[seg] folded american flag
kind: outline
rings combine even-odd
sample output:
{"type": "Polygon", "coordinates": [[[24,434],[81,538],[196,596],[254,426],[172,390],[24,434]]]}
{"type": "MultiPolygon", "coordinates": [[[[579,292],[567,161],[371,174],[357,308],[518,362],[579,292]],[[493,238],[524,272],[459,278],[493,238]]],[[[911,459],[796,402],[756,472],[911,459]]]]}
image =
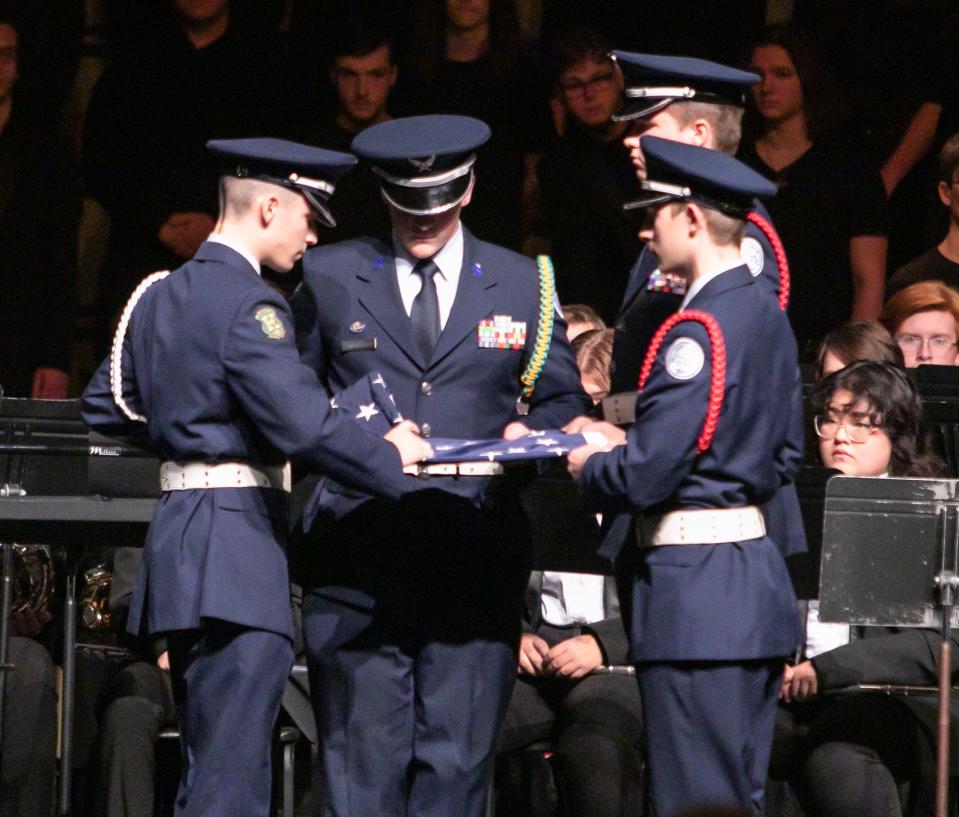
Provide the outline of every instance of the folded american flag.
{"type": "MultiPolygon", "coordinates": [[[[508,462],[563,457],[575,448],[587,444],[606,445],[605,437],[597,433],[567,434],[557,430],[538,430],[518,439],[507,441],[501,439],[471,440],[431,437],[429,441],[435,454],[425,462],[434,463],[450,463],[484,461],[508,462]]],[[[330,402],[333,409],[353,417],[358,422],[365,422],[371,431],[378,434],[384,434],[403,418],[381,374],[374,371],[335,395],[330,402]]]]}

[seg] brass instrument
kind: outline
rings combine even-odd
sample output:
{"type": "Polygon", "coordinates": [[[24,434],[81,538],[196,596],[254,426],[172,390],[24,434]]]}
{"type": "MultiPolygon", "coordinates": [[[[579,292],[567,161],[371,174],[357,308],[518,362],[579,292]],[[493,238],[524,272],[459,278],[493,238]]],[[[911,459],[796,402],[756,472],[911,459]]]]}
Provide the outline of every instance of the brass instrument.
{"type": "Polygon", "coordinates": [[[29,610],[36,614],[48,606],[53,594],[54,586],[54,572],[50,549],[47,545],[12,543],[6,546],[11,548],[13,560],[12,595],[12,612],[16,614],[29,610]]]}
{"type": "Polygon", "coordinates": [[[80,596],[79,611],[83,625],[89,632],[105,632],[111,630],[111,613],[109,600],[112,578],[112,572],[103,564],[99,564],[83,572],[83,585],[80,596]]]}

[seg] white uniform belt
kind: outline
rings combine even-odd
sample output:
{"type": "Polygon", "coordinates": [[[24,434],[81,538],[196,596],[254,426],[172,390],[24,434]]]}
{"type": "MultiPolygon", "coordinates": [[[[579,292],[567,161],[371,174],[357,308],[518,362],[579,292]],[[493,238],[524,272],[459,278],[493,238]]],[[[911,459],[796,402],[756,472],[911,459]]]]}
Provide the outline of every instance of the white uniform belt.
{"type": "Polygon", "coordinates": [[[445,463],[420,463],[404,467],[403,473],[416,476],[490,476],[504,474],[503,465],[497,462],[477,461],[475,462],[445,463]]]}
{"type": "Polygon", "coordinates": [[[240,462],[206,463],[201,462],[179,463],[169,461],[162,463],[160,469],[160,487],[162,491],[220,488],[243,488],[248,487],[269,488],[289,492],[291,488],[291,470],[289,464],[273,466],[260,466],[240,462]]]}
{"type": "Polygon", "coordinates": [[[637,525],[637,537],[640,547],[694,544],[715,544],[744,541],[760,538],[765,535],[765,523],[761,512],[755,505],[741,508],[725,509],[701,509],[670,512],[660,516],[641,516],[637,525]]]}

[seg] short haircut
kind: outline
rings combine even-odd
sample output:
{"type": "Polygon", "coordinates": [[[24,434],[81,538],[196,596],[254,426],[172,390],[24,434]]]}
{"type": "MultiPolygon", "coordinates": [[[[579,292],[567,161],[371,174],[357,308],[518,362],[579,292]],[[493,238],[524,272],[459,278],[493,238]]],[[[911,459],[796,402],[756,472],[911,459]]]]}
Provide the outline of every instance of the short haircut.
{"type": "Polygon", "coordinates": [[[930,311],[945,311],[952,315],[959,330],[959,293],[941,281],[934,280],[919,282],[903,289],[887,301],[882,310],[879,319],[889,332],[895,335],[902,323],[914,314],[930,311]]]}
{"type": "Polygon", "coordinates": [[[384,46],[389,48],[391,64],[394,60],[392,35],[383,25],[369,18],[354,14],[349,14],[339,21],[331,46],[330,63],[334,63],[340,57],[360,57],[365,56],[384,46]]]}
{"type": "Polygon", "coordinates": [[[703,207],[707,230],[715,244],[722,246],[734,245],[739,246],[743,239],[746,227],[746,220],[709,208],[703,207]]]}
{"type": "Polygon", "coordinates": [[[885,362],[903,366],[904,361],[901,349],[887,329],[878,321],[866,320],[846,322],[826,335],[819,347],[817,356],[816,373],[817,380],[823,375],[824,364],[827,353],[831,353],[842,362],[844,366],[854,362],[865,360],[885,362]]]}
{"type": "Polygon", "coordinates": [[[698,119],[704,119],[711,125],[716,141],[716,149],[729,155],[733,155],[737,152],[741,136],[744,109],[736,105],[711,103],[680,100],[672,103],[666,109],[682,127],[687,127],[698,119]]]}
{"type": "Polygon", "coordinates": [[[230,218],[242,217],[249,211],[257,197],[268,192],[286,202],[289,196],[301,194],[278,185],[257,179],[232,176],[220,176],[220,211],[223,216],[230,218]]]}
{"type": "Polygon", "coordinates": [[[566,321],[567,325],[575,323],[587,324],[593,329],[597,329],[601,330],[606,328],[605,323],[592,307],[584,304],[570,304],[561,306],[562,313],[566,321]]]}
{"type": "Polygon", "coordinates": [[[563,31],[554,42],[550,64],[552,80],[558,80],[562,73],[578,63],[588,60],[601,64],[607,62],[613,66],[609,44],[602,35],[592,29],[582,26],[574,26],[563,31]]]}
{"type": "Polygon", "coordinates": [[[955,177],[956,171],[959,166],[959,133],[956,133],[947,140],[940,152],[939,157],[939,161],[940,179],[948,184],[958,180],[955,177]]]}
{"type": "Polygon", "coordinates": [[[612,329],[592,329],[576,337],[572,343],[581,377],[590,376],[603,386],[603,391],[609,392],[611,381],[610,366],[612,355],[614,333],[612,329]]]}

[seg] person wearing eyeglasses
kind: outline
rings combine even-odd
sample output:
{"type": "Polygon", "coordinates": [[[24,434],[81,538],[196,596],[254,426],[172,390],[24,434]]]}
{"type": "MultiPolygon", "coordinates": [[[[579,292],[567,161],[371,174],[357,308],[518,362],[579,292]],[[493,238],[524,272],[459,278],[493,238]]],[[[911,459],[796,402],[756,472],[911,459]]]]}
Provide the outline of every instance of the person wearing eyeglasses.
{"type": "MultiPolygon", "coordinates": [[[[921,806],[912,813],[924,813],[922,780],[931,780],[936,718],[936,699],[862,693],[825,696],[821,694],[861,683],[935,685],[936,631],[893,629],[820,622],[816,599],[805,602],[803,647],[798,664],[785,668],[771,767],[772,777],[788,776],[799,793],[806,813],[829,817],[901,817],[907,809],[900,799],[902,783],[909,782],[908,801],[921,806]]],[[[921,404],[902,368],[888,363],[861,360],[825,377],[816,385],[810,400],[822,463],[850,477],[943,477],[946,466],[930,451],[920,430],[921,404]]]]}
{"type": "Polygon", "coordinates": [[[567,30],[554,44],[551,67],[554,85],[553,110],[558,135],[545,152],[537,167],[542,201],[545,231],[555,267],[558,291],[566,303],[589,303],[610,325],[616,317],[631,267],[642,246],[635,218],[622,209],[635,190],[635,178],[628,152],[621,142],[628,124],[611,118],[620,110],[623,78],[609,55],[609,44],[595,31],[579,27],[567,30]]]}
{"type": "Polygon", "coordinates": [[[912,368],[922,365],[956,365],[959,354],[957,343],[959,339],[959,292],[939,281],[925,281],[910,286],[893,296],[885,305],[879,319],[894,337],[903,353],[906,368],[912,368]]]}

